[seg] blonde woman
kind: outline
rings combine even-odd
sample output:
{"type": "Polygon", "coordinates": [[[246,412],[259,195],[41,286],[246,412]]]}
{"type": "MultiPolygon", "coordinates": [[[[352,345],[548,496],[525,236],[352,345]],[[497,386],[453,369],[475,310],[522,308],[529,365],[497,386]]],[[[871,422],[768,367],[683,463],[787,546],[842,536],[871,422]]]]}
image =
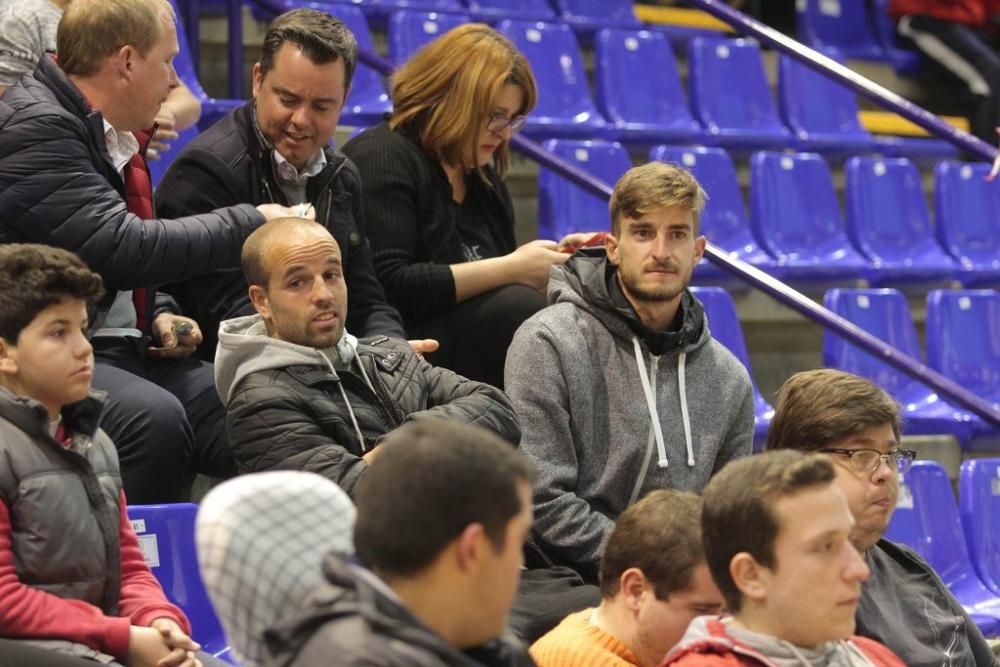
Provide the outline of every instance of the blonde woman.
{"type": "Polygon", "coordinates": [[[409,337],[438,339],[442,347],[429,360],[471,378],[502,386],[505,352],[518,325],[544,305],[550,266],[567,260],[554,241],[534,241],[518,247],[515,241],[513,204],[503,177],[508,168],[508,143],[537,101],[537,89],[529,64],[509,40],[484,24],[469,24],[450,31],[415,54],[394,75],[390,84],[395,113],[384,123],[365,131],[342,149],[357,165],[362,175],[366,232],[373,246],[375,267],[389,300],[403,315],[409,337]]]}

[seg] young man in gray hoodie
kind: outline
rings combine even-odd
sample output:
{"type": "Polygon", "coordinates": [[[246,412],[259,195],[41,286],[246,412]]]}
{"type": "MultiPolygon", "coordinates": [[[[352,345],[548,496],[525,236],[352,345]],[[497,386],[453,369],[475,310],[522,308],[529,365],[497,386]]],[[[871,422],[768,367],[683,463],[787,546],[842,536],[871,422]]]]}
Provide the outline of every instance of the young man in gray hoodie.
{"type": "Polygon", "coordinates": [[[612,230],[602,251],[577,253],[564,265],[553,269],[548,295],[551,305],[521,325],[507,354],[505,385],[523,427],[522,448],[540,468],[534,498],[536,520],[533,538],[546,560],[570,566],[594,582],[602,544],[620,514],[647,492],[664,487],[699,492],[715,472],[731,459],[751,453],[754,422],[752,388],[746,368],[721,344],[713,339],[701,305],[687,290],[693,269],[704,253],[705,239],[698,234],[698,218],[706,196],[690,173],[674,165],[653,162],[630,170],[617,182],[610,204],[612,230]]]}
{"type": "Polygon", "coordinates": [[[242,263],[252,304],[259,314],[222,322],[215,366],[216,387],[226,408],[229,441],[240,472],[280,469],[306,470],[333,480],[351,496],[372,462],[380,453],[380,438],[404,423],[424,419],[447,419],[477,424],[516,445],[521,433],[507,397],[499,390],[426,363],[405,340],[378,336],[358,340],[346,331],[347,294],[339,245],[324,226],[306,219],[287,218],[261,228],[247,239],[242,252],[242,263]]]}

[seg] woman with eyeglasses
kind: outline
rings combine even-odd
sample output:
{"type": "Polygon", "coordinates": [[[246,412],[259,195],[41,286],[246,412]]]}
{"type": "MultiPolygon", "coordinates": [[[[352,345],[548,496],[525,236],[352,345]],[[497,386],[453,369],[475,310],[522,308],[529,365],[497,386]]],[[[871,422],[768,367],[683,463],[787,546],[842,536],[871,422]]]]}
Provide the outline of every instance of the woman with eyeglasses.
{"type": "Polygon", "coordinates": [[[514,230],[514,212],[510,194],[502,179],[509,165],[509,139],[524,123],[538,96],[529,63],[508,39],[484,24],[468,24],[452,30],[414,54],[390,79],[394,111],[387,121],[366,131],[345,145],[343,150],[357,165],[362,175],[366,233],[373,247],[375,267],[389,300],[402,314],[410,338],[439,340],[441,347],[428,360],[471,378],[502,387],[505,355],[514,332],[525,319],[544,306],[550,266],[567,260],[554,241],[534,241],[517,247],[514,230]]]}

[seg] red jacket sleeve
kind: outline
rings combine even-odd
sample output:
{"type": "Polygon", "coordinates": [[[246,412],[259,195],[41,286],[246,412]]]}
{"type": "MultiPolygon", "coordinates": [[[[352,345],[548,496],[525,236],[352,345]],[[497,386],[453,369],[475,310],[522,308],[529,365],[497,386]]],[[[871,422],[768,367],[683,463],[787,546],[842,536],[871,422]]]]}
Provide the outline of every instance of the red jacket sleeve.
{"type": "Polygon", "coordinates": [[[50,593],[23,584],[17,575],[12,548],[9,509],[5,503],[0,502],[0,601],[0,635],[15,638],[56,638],[80,643],[123,660],[127,655],[130,623],[127,618],[108,617],[97,607],[81,600],[64,599],[50,593]]]}
{"type": "Polygon", "coordinates": [[[135,532],[127,515],[125,495],[123,491],[119,498],[120,510],[121,588],[119,604],[119,612],[130,620],[132,625],[148,626],[157,618],[168,617],[177,621],[185,632],[190,636],[191,630],[189,622],[183,612],[167,600],[162,588],[145,561],[135,532]]]}

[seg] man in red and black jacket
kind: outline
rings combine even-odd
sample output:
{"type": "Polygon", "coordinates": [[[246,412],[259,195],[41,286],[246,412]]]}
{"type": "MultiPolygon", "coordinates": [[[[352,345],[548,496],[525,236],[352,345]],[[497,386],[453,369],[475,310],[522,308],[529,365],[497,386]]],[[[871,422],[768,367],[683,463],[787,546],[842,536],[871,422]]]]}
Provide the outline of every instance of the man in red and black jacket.
{"type": "Polygon", "coordinates": [[[178,50],[174,16],[167,0],[144,0],[138,3],[115,0],[79,0],[68,7],[57,33],[58,65],[45,55],[34,72],[7,90],[0,101],[0,242],[40,242],[74,251],[103,278],[108,294],[90,316],[96,360],[94,385],[109,394],[101,425],[118,447],[125,488],[132,503],[179,501],[194,471],[223,477],[236,472],[225,436],[224,412],[215,392],[212,367],[191,357],[202,337],[194,321],[184,317],[169,297],[155,294],[157,286],[239,264],[242,241],[267,220],[291,214],[286,207],[239,205],[174,220],[155,219],[150,182],[141,144],[133,133],[152,126],[159,105],[178,84],[172,61],[178,50]]]}
{"type": "Polygon", "coordinates": [[[995,47],[994,17],[1000,14],[1000,3],[996,0],[890,0],[889,14],[898,21],[897,29],[900,35],[910,39],[921,52],[957,76],[966,85],[974,100],[970,116],[971,131],[975,136],[993,145],[997,138],[996,127],[1000,125],[1000,58],[995,47]]]}

